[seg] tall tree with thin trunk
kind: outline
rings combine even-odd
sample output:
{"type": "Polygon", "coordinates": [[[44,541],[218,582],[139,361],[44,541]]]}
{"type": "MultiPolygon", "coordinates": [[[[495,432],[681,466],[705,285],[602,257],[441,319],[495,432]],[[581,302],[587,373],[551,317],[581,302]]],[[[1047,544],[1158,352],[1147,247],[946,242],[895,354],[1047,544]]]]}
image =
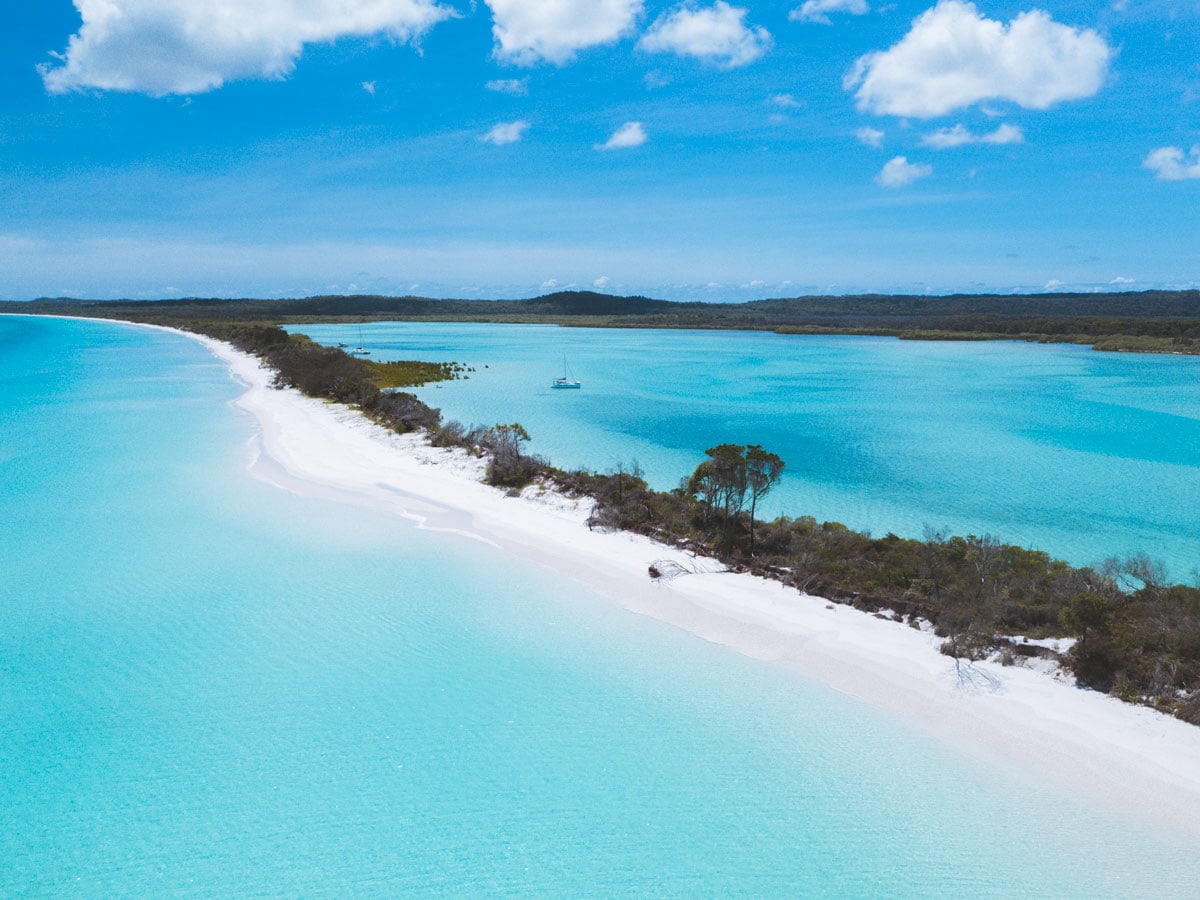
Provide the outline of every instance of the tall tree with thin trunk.
{"type": "Polygon", "coordinates": [[[757,503],[768,493],[781,477],[785,464],[780,456],[765,450],[761,445],[749,445],[745,452],[745,475],[746,489],[750,498],[750,554],[753,555],[755,538],[755,520],[757,503]]]}

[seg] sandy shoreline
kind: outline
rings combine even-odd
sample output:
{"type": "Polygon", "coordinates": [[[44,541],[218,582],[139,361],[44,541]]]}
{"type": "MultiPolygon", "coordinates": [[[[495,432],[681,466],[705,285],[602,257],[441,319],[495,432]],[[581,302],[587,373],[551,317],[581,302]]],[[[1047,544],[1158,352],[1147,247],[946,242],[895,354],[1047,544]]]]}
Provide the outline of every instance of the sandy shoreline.
{"type": "Polygon", "coordinates": [[[933,635],[795,591],[753,576],[724,573],[720,565],[627,533],[598,533],[585,527],[590,505],[530,489],[517,498],[481,483],[483,464],[462,451],[433,448],[417,436],[391,434],[350,409],[270,387],[271,375],[256,359],[214,339],[179,331],[209,348],[247,390],[234,402],[258,421],[253,473],[289,490],[363,503],[412,519],[422,526],[486,542],[585,586],[631,611],[658,619],[754,658],[778,662],[907,719],[915,719],[963,751],[1036,780],[1049,776],[1083,796],[1093,795],[1152,823],[1200,837],[1200,729],[1156,712],[1076,687],[1044,671],[979,662],[964,678],[933,635]],[[666,582],[652,582],[647,567],[657,560],[673,560],[693,572],[666,582]]]}

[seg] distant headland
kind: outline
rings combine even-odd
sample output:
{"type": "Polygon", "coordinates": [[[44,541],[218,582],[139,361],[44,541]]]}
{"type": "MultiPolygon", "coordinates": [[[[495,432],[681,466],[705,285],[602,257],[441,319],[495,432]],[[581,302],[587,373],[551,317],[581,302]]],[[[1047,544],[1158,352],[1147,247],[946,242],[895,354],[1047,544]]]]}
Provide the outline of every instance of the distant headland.
{"type": "Polygon", "coordinates": [[[625,297],[586,291],[562,291],[526,299],[496,300],[440,299],[413,296],[347,295],[317,296],[299,299],[191,298],[146,301],[45,298],[23,302],[0,302],[0,311],[125,319],[177,326],[204,319],[230,319],[267,324],[389,320],[548,323],[577,327],[762,330],[794,334],[836,334],[890,336],[918,340],[1013,340],[1090,345],[1097,350],[1200,355],[1200,290],[1172,291],[1156,290],[1143,292],[945,295],[941,296],[895,295],[805,296],[734,303],[678,302],[637,296],[625,297]]]}

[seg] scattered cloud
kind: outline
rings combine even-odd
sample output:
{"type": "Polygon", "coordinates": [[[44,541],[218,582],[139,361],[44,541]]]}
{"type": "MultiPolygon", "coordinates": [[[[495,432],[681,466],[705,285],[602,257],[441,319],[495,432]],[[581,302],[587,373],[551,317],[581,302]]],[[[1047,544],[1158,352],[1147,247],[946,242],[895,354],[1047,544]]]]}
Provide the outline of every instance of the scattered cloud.
{"type": "Polygon", "coordinates": [[[658,70],[651,70],[644,75],[643,80],[646,87],[651,90],[666,87],[672,83],[672,79],[658,70]]]}
{"type": "Polygon", "coordinates": [[[415,42],[434,25],[458,13],[431,0],[257,0],[253,3],[237,0],[73,0],[83,23],[57,61],[38,67],[46,88],[51,94],[87,89],[141,92],[156,96],[197,94],[219,88],[228,81],[250,78],[282,79],[291,73],[306,44],[331,41],[345,37],[384,34],[398,42],[415,42]]]}
{"type": "Polygon", "coordinates": [[[544,61],[560,66],[571,62],[579,51],[595,46],[614,43],[632,30],[643,7],[643,0],[485,0],[493,13],[494,54],[498,59],[520,65],[533,65],[544,61]]]}
{"type": "Polygon", "coordinates": [[[1046,109],[1060,102],[1093,96],[1102,87],[1113,51],[1096,31],[1062,25],[1040,9],[1021,13],[1008,24],[985,18],[972,3],[961,0],[944,0],[915,19],[908,34],[888,50],[870,53],[860,58],[845,79],[844,88],[855,91],[858,109],[879,114],[932,118],[988,100],[1009,101],[1026,108],[1046,109]]]}
{"type": "Polygon", "coordinates": [[[518,142],[522,139],[524,132],[531,126],[528,120],[517,120],[512,122],[498,123],[480,138],[481,141],[499,146],[518,142]]]}
{"type": "Polygon", "coordinates": [[[882,130],[877,129],[870,127],[861,127],[855,133],[858,141],[868,147],[877,148],[881,147],[885,134],[882,130]]]}
{"type": "Polygon", "coordinates": [[[640,146],[648,140],[641,122],[632,121],[624,124],[613,133],[605,143],[596,145],[596,149],[604,151],[632,148],[640,146]]]}
{"type": "Polygon", "coordinates": [[[790,109],[797,109],[803,107],[804,104],[789,93],[774,94],[770,99],[773,104],[781,108],[790,109]]]}
{"type": "Polygon", "coordinates": [[[602,289],[606,288],[610,282],[610,278],[607,276],[600,276],[594,280],[593,285],[595,288],[602,289]]]}
{"type": "Polygon", "coordinates": [[[931,175],[933,171],[932,166],[925,164],[909,163],[905,156],[897,156],[887,162],[876,178],[876,182],[884,187],[896,189],[904,187],[931,175]]]}
{"type": "Polygon", "coordinates": [[[747,65],[764,55],[774,42],[768,31],[761,26],[747,27],[744,22],[748,9],[731,6],[723,0],[717,0],[711,7],[701,8],[688,2],[661,16],[654,22],[638,44],[639,49],[650,53],[668,52],[683,56],[691,56],[729,69],[747,65]]]}
{"type": "Polygon", "coordinates": [[[376,92],[376,88],[377,82],[372,80],[373,81],[364,81],[361,85],[362,89],[370,95],[374,96],[376,92]]]}
{"type": "Polygon", "coordinates": [[[980,134],[971,131],[961,124],[957,124],[953,127],[943,128],[926,135],[921,140],[921,145],[940,150],[969,145],[983,144],[996,145],[1019,144],[1024,142],[1024,133],[1020,127],[1004,122],[993,131],[980,134]]]}
{"type": "Polygon", "coordinates": [[[1119,276],[1112,279],[1108,284],[1122,286],[1132,285],[1137,282],[1135,278],[1123,277],[1119,276]]]}
{"type": "Polygon", "coordinates": [[[1143,167],[1153,172],[1158,180],[1173,181],[1200,179],[1200,145],[1192,147],[1189,155],[1180,147],[1163,147],[1150,152],[1143,162],[1143,167]]]}
{"type": "Polygon", "coordinates": [[[552,278],[546,280],[541,283],[540,288],[543,290],[553,290],[557,288],[559,284],[557,279],[552,278]]]}
{"type": "Polygon", "coordinates": [[[854,15],[863,15],[870,11],[866,0],[807,0],[802,5],[789,13],[789,19],[793,21],[810,22],[828,25],[833,24],[827,14],[834,12],[839,12],[854,15]]]}
{"type": "Polygon", "coordinates": [[[1066,287],[1066,282],[1059,279],[1051,279],[1046,282],[1043,289],[1051,292],[1058,291],[1065,287],[1066,287]]]}
{"type": "Polygon", "coordinates": [[[528,78],[520,79],[497,79],[486,81],[485,88],[490,91],[518,96],[523,96],[528,94],[528,78]]]}

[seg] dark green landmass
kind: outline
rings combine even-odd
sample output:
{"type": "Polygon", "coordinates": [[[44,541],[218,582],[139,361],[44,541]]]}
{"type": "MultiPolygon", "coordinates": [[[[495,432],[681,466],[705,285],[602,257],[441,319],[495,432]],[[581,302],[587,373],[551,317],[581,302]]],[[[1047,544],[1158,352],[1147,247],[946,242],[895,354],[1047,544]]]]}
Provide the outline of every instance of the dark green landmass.
{"type": "MultiPolygon", "coordinates": [[[[1000,543],[989,536],[870,537],[835,522],[820,523],[809,517],[755,521],[753,508],[778,477],[784,461],[759,446],[720,445],[673,491],[652,491],[635,467],[604,473],[560,470],[522,449],[530,437],[518,423],[470,427],[442,420],[440,413],[409,393],[380,389],[392,370],[262,322],[263,306],[250,315],[239,301],[194,301],[153,304],[87,304],[53,300],[1,311],[66,312],[172,325],[215,337],[262,358],[276,371],[275,384],[354,406],[375,421],[398,432],[426,430],[436,445],[461,447],[488,457],[488,480],[515,490],[534,481],[596,502],[589,526],[636,531],[668,544],[715,556],[734,570],[752,572],[804,591],[918,627],[927,621],[945,641],[941,649],[963,665],[997,654],[1007,664],[1023,656],[1047,656],[1075,674],[1078,684],[1165,711],[1200,726],[1200,587],[1168,584],[1160,566],[1144,554],[1109,560],[1099,567],[1073,567],[1040,551],[1000,543]],[[1017,638],[1075,638],[1064,656],[1017,638]]],[[[975,317],[1004,317],[988,304],[1012,303],[1019,312],[1044,301],[1053,313],[1073,313],[1092,300],[1109,318],[1086,317],[1090,327],[1113,322],[1110,349],[1121,349],[1132,332],[1149,349],[1194,352],[1189,342],[1200,326],[1200,297],[1191,293],[1031,298],[837,298],[832,307],[893,315],[908,302],[919,319],[932,301],[941,314],[976,303],[975,317]],[[1136,317],[1115,314],[1137,308],[1136,317]]],[[[596,308],[627,301],[593,295],[557,295],[521,303],[577,306],[590,325],[596,308]]],[[[411,382],[463,374],[462,366],[401,363],[395,371],[411,382]]],[[[662,314],[662,302],[632,298],[638,325],[662,314]]],[[[362,316],[380,317],[389,313],[364,310],[377,299],[338,299],[362,316]]],[[[966,334],[977,338],[1022,336],[990,327],[966,334]]],[[[328,299],[309,301],[245,301],[250,304],[293,304],[308,310],[328,299]]],[[[791,309],[801,301],[765,301],[743,307],[791,309]]],[[[960,333],[928,329],[919,336],[943,338],[960,333]]],[[[1046,331],[1065,317],[1037,319],[1046,331]]],[[[651,567],[650,578],[678,574],[651,567]]]]}
{"type": "Polygon", "coordinates": [[[373,296],[329,296],[285,300],[193,298],[157,301],[42,299],[25,303],[0,303],[0,312],[34,312],[98,316],[181,325],[203,319],[250,321],[273,324],[389,320],[549,323],[580,327],[681,328],[764,330],[787,334],[835,334],[874,335],[927,340],[1018,340],[1085,344],[1098,350],[1200,354],[1200,290],[1077,294],[909,296],[878,295],[797,297],[732,304],[666,301],[642,297],[618,297],[590,292],[559,292],[531,299],[494,301],[373,296]]]}

